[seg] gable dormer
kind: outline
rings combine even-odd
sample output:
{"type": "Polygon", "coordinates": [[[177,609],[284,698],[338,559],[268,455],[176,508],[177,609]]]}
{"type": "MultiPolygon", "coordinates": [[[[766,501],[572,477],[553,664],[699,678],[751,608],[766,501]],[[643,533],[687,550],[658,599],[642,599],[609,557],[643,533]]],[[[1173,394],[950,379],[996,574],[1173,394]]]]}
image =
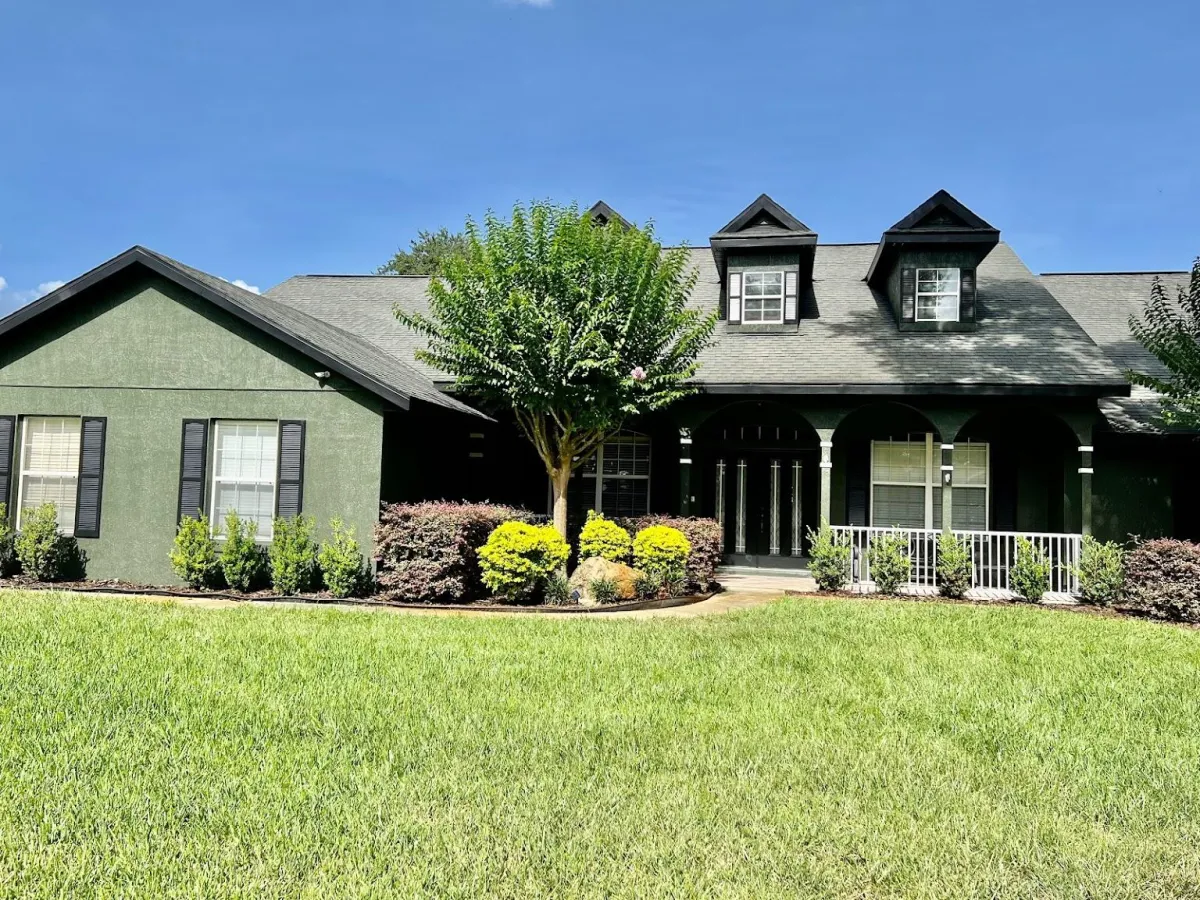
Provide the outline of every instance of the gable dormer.
{"type": "Polygon", "coordinates": [[[999,241],[999,231],[970,210],[943,189],[883,233],[867,278],[870,286],[886,292],[902,331],[975,331],[977,321],[976,268],[999,241]]]}
{"type": "Polygon", "coordinates": [[[602,227],[612,222],[616,222],[626,231],[632,228],[632,224],[601,199],[586,213],[592,222],[602,227]]]}
{"type": "Polygon", "coordinates": [[[804,298],[811,291],[813,264],[817,234],[764,193],[710,239],[714,259],[722,280],[722,306],[726,320],[731,325],[750,329],[795,328],[799,320],[804,298]]]}

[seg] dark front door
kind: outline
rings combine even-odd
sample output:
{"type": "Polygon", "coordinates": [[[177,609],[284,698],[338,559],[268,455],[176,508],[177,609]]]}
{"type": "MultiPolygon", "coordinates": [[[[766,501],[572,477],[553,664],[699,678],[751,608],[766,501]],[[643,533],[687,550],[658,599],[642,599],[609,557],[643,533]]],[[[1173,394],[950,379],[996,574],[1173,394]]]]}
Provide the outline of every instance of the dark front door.
{"type": "Polygon", "coordinates": [[[715,477],[720,498],[718,513],[725,526],[726,560],[731,564],[770,568],[790,568],[804,565],[803,553],[805,468],[800,454],[775,451],[745,451],[717,459],[715,477]]]}

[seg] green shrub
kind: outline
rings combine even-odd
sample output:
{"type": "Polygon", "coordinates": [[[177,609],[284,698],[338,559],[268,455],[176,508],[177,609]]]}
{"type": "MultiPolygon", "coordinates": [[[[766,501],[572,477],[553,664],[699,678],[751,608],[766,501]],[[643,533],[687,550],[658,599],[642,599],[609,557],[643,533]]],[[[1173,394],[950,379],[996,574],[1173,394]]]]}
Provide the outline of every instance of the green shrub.
{"type": "Polygon", "coordinates": [[[483,582],[493,593],[510,601],[518,601],[526,599],[543,586],[547,579],[561,570],[570,555],[570,548],[551,525],[540,526],[514,521],[498,526],[478,552],[483,582]]]}
{"type": "Polygon", "coordinates": [[[25,574],[38,581],[47,582],[82,580],[85,574],[86,557],[75,538],[61,533],[58,526],[55,503],[46,503],[27,513],[24,517],[23,526],[15,541],[16,555],[25,574]]]}
{"type": "Polygon", "coordinates": [[[633,518],[624,518],[617,520],[632,536],[651,525],[665,525],[680,530],[691,544],[691,550],[687,563],[687,587],[696,591],[705,591],[716,584],[715,573],[723,558],[723,527],[713,518],[677,517],[654,514],[633,518]]]}
{"type": "Polygon", "coordinates": [[[967,543],[949,532],[944,532],[939,535],[937,553],[938,551],[937,574],[939,590],[942,596],[959,599],[964,597],[971,584],[972,562],[967,543]]]}
{"type": "Polygon", "coordinates": [[[7,578],[18,573],[20,566],[17,558],[15,544],[16,536],[8,521],[6,504],[0,502],[0,578],[7,578]]]}
{"type": "Polygon", "coordinates": [[[1016,541],[1015,559],[1010,569],[1009,575],[1010,585],[1020,598],[1030,603],[1038,603],[1049,588],[1051,565],[1042,547],[1033,545],[1027,538],[1019,537],[1016,541]]]}
{"type": "Polygon", "coordinates": [[[267,575],[267,560],[262,548],[256,542],[257,524],[254,520],[241,520],[235,511],[230,510],[225,519],[224,543],[220,555],[221,567],[226,583],[231,589],[242,592],[254,590],[263,585],[267,575]]]}
{"type": "Polygon", "coordinates": [[[588,512],[587,521],[579,534],[579,556],[580,560],[592,557],[601,557],[612,562],[627,563],[630,557],[632,542],[629,532],[619,525],[593,510],[588,512]]]}
{"type": "Polygon", "coordinates": [[[634,567],[642,572],[656,577],[664,584],[681,582],[686,579],[688,557],[691,551],[690,542],[679,529],[663,525],[652,525],[641,530],[633,540],[634,567]]]}
{"type": "Polygon", "coordinates": [[[848,540],[844,534],[834,532],[825,520],[822,520],[820,528],[816,533],[810,528],[808,534],[810,545],[810,571],[820,590],[825,591],[838,591],[845,587],[850,575],[851,548],[848,540]]]}
{"type": "Polygon", "coordinates": [[[1108,607],[1120,597],[1125,575],[1125,552],[1118,544],[1111,542],[1100,542],[1089,534],[1083,537],[1080,563],[1076,571],[1079,580],[1081,597],[1085,602],[1108,607]]]}
{"type": "Polygon", "coordinates": [[[325,586],[332,596],[339,599],[355,596],[364,592],[368,580],[363,555],[356,540],[353,527],[347,528],[340,517],[335,517],[330,523],[332,535],[331,540],[322,545],[318,557],[318,563],[325,586]]]}
{"type": "Polygon", "coordinates": [[[871,538],[868,551],[869,572],[878,592],[889,595],[896,595],[902,585],[908,583],[911,566],[909,541],[903,533],[891,531],[876,534],[871,538]]]}
{"type": "Polygon", "coordinates": [[[293,595],[309,590],[316,584],[319,572],[317,559],[318,547],[313,539],[315,520],[310,516],[298,515],[293,517],[280,517],[275,519],[272,539],[268,552],[271,582],[275,592],[285,595],[293,595]]]}
{"type": "Polygon", "coordinates": [[[618,593],[618,586],[615,580],[608,578],[593,579],[589,584],[589,589],[593,597],[598,604],[603,605],[611,604],[617,599],[618,593]]]}
{"type": "Polygon", "coordinates": [[[544,584],[543,597],[545,604],[552,606],[563,606],[571,603],[571,591],[568,580],[561,572],[556,572],[547,578],[544,584]]]}
{"type": "Polygon", "coordinates": [[[647,600],[659,598],[662,593],[664,585],[660,577],[656,575],[648,573],[640,573],[635,580],[635,592],[639,600],[647,600]]]}
{"type": "Polygon", "coordinates": [[[178,528],[172,551],[169,555],[172,569],[179,578],[194,589],[201,589],[218,586],[221,576],[221,569],[217,545],[211,534],[208,517],[202,514],[198,518],[184,517],[178,528]]]}

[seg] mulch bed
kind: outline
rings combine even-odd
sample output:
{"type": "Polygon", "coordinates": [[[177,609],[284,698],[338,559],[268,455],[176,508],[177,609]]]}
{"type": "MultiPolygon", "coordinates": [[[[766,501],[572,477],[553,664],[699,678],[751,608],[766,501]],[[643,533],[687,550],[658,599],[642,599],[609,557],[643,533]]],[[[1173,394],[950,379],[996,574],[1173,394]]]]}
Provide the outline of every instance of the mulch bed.
{"type": "Polygon", "coordinates": [[[330,606],[343,605],[362,607],[376,606],[402,609],[561,614],[581,614],[669,608],[693,604],[709,598],[713,593],[690,595],[675,598],[632,601],[608,604],[596,607],[497,604],[484,601],[458,604],[441,604],[394,601],[376,597],[336,599],[326,592],[291,595],[280,595],[267,590],[244,593],[233,591],[208,591],[145,585],[118,580],[47,583],[18,578],[0,579],[0,589],[27,590],[150,596],[179,599],[220,599],[238,602],[264,602],[299,603],[330,606]]]}

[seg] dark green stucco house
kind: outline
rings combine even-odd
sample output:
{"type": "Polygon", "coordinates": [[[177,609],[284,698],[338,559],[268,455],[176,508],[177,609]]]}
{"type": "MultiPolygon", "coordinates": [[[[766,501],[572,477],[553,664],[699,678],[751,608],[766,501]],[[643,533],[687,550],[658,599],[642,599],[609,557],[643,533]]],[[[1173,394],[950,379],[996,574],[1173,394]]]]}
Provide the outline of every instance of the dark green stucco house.
{"type": "MultiPolygon", "coordinates": [[[[807,550],[806,530],[825,518],[861,544],[873,527],[902,526],[922,541],[947,526],[976,542],[981,583],[1004,567],[1016,533],[1036,536],[1066,572],[1081,534],[1199,537],[1196,437],[1162,428],[1154,396],[1131,390],[1123,369],[1154,366],[1128,335],[1127,317],[1148,294],[1149,275],[1032,275],[994,227],[941,191],[868,244],[830,244],[764,194],[691,255],[699,277],[692,303],[721,315],[714,342],[701,359],[700,394],[653,418],[632,422],[577,473],[571,497],[575,517],[594,507],[622,517],[657,512],[713,516],[724,522],[728,563],[769,568],[802,567],[807,550]]],[[[0,322],[0,491],[15,525],[21,510],[51,498],[90,556],[89,576],[158,583],[172,581],[167,556],[180,515],[233,508],[260,521],[266,537],[273,514],[311,513],[323,524],[339,514],[369,537],[381,500],[487,499],[545,510],[550,500],[546,475],[507,417],[473,409],[450,394],[448,378],[414,359],[420,338],[394,320],[393,308],[424,309],[428,279],[402,276],[298,276],[259,296],[137,246],[0,322]]],[[[600,203],[595,218],[620,217],[600,203]]]]}

